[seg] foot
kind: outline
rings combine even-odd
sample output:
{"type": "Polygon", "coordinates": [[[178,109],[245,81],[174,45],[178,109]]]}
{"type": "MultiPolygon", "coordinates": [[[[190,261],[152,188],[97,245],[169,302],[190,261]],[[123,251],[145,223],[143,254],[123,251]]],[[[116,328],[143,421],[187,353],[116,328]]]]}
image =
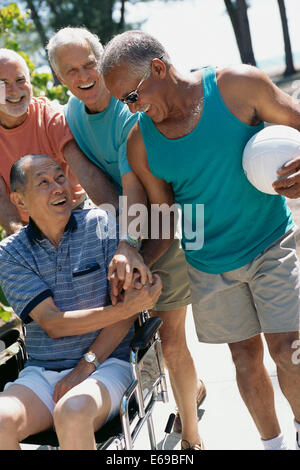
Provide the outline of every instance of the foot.
{"type": "Polygon", "coordinates": [[[195,444],[191,445],[188,440],[182,440],[181,443],[181,450],[189,451],[204,450],[204,445],[202,440],[201,439],[199,444],[195,444]]]}
{"type": "MultiPolygon", "coordinates": [[[[197,409],[198,409],[204,400],[206,396],[206,389],[204,384],[202,380],[198,379],[198,384],[197,403],[197,409]]],[[[178,411],[177,411],[174,422],[173,431],[179,433],[180,435],[182,431],[182,427],[180,415],[178,411]]]]}

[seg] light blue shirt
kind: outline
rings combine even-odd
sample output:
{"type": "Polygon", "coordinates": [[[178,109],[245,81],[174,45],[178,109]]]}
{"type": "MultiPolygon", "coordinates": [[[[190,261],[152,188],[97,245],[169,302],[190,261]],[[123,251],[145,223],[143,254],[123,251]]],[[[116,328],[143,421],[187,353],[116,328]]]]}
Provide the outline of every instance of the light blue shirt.
{"type": "Polygon", "coordinates": [[[83,152],[88,158],[105,172],[113,180],[121,195],[122,189],[121,176],[131,170],[126,154],[126,147],[127,137],[129,132],[137,120],[138,116],[130,112],[128,106],[112,96],[108,107],[103,111],[99,113],[93,114],[88,113],[83,102],[73,95],[65,106],[65,115],[71,131],[76,141],[83,152]]]}
{"type": "MultiPolygon", "coordinates": [[[[61,370],[74,367],[97,337],[101,330],[80,335],[56,338],[51,338],[30,316],[31,310],[46,298],[52,297],[57,307],[62,311],[67,311],[96,308],[109,304],[108,265],[116,250],[118,242],[115,217],[99,209],[74,211],[66,227],[61,241],[57,249],[42,235],[32,221],[17,233],[4,239],[0,245],[0,282],[7,299],[17,315],[26,323],[26,348],[30,358],[25,365],[38,366],[53,370],[61,370]]],[[[133,333],[132,328],[126,337],[110,356],[129,361],[129,343],[133,333]]]]}

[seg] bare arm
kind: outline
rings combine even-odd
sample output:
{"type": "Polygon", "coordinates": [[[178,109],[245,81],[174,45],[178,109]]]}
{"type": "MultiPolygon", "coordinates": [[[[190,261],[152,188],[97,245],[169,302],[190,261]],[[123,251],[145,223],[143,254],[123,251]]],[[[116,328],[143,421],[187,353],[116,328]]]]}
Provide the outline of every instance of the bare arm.
{"type": "MultiPolygon", "coordinates": [[[[145,190],[150,204],[153,217],[157,208],[165,203],[165,208],[169,216],[168,208],[173,205],[174,201],[173,191],[170,184],[163,180],[158,178],[151,173],[148,162],[146,151],[141,133],[137,124],[133,129],[128,140],[127,149],[128,160],[131,166],[145,190]]],[[[161,222],[157,228],[159,236],[158,240],[151,237],[151,229],[153,229],[154,217],[150,221],[151,226],[148,229],[148,239],[143,243],[142,254],[144,261],[149,267],[166,252],[172,243],[174,238],[174,221],[172,215],[170,218],[170,239],[163,239],[161,235],[161,222]]],[[[162,218],[164,216],[162,211],[162,218]]]]}
{"type": "Polygon", "coordinates": [[[114,306],[99,307],[94,309],[89,309],[69,311],[62,312],[55,304],[52,297],[48,297],[37,305],[30,313],[30,317],[42,327],[50,337],[54,338],[84,334],[103,328],[124,320],[128,319],[143,310],[152,308],[155,304],[161,292],[161,283],[160,278],[156,277],[152,286],[148,284],[139,290],[135,289],[131,289],[127,290],[122,301],[120,301],[114,306]]]}
{"type": "MultiPolygon", "coordinates": [[[[278,88],[268,79],[262,80],[262,84],[261,86],[257,104],[258,114],[263,120],[274,123],[292,127],[300,131],[300,105],[291,97],[278,88]]],[[[293,199],[300,197],[300,153],[299,155],[286,164],[278,171],[278,175],[281,176],[280,180],[274,182],[273,186],[277,193],[286,197],[293,199]]]]}
{"type": "Polygon", "coordinates": [[[86,191],[92,201],[98,206],[102,204],[112,204],[117,210],[118,206],[118,193],[114,184],[101,169],[87,158],[78,146],[74,139],[65,145],[64,150],[64,156],[66,160],[73,172],[77,177],[81,185],[86,191]]]}
{"type": "MultiPolygon", "coordinates": [[[[132,285],[133,275],[134,271],[138,271],[141,277],[141,282],[143,286],[147,281],[152,282],[152,276],[137,248],[132,247],[125,241],[121,240],[117,250],[110,264],[109,268],[108,277],[111,282],[111,299],[114,306],[121,288],[126,290],[132,285]]],[[[146,223],[147,213],[147,197],[144,189],[134,172],[131,171],[126,173],[122,178],[123,197],[126,201],[126,210],[123,210],[119,218],[120,228],[120,234],[123,230],[125,236],[128,232],[131,236],[135,236],[131,229],[131,224],[135,216],[128,215],[137,208],[143,208],[140,215],[143,219],[142,225],[146,223]],[[134,206],[138,204],[140,206],[134,206]]]]}
{"type": "MultiPolygon", "coordinates": [[[[240,66],[233,69],[225,69],[221,71],[218,77],[218,84],[225,104],[234,115],[247,124],[254,125],[264,121],[274,124],[289,126],[294,128],[300,131],[300,106],[293,98],[276,86],[264,72],[254,67],[246,66],[240,66]]],[[[286,164],[277,172],[282,178],[274,183],[273,186],[277,193],[290,198],[296,198],[300,197],[300,155],[286,164]]]]}
{"type": "MultiPolygon", "coordinates": [[[[102,330],[94,342],[90,345],[90,349],[94,352],[100,364],[104,362],[118,346],[126,335],[134,319],[129,319],[107,327],[102,330]]],[[[53,395],[53,400],[56,402],[66,393],[71,389],[83,381],[94,372],[95,367],[92,363],[88,363],[83,357],[67,376],[66,376],[56,384],[53,395]]]]}
{"type": "Polygon", "coordinates": [[[18,212],[14,204],[10,200],[9,196],[7,193],[6,186],[5,182],[1,176],[0,179],[0,224],[5,230],[8,235],[12,234],[16,232],[22,228],[23,224],[21,220],[18,212]]]}
{"type": "MultiPolygon", "coordinates": [[[[138,271],[140,275],[140,279],[142,286],[148,280],[151,284],[152,280],[150,268],[155,261],[160,258],[172,243],[174,235],[173,226],[173,215],[170,219],[171,224],[170,239],[162,239],[160,231],[161,224],[157,227],[158,239],[151,239],[154,217],[151,221],[151,208],[147,202],[160,205],[164,203],[168,206],[173,204],[173,193],[170,186],[164,181],[157,178],[150,172],[143,140],[137,125],[131,130],[127,143],[127,153],[128,159],[134,171],[126,173],[122,178],[123,196],[127,197],[127,213],[120,216],[120,226],[123,224],[129,229],[125,232],[132,236],[135,236],[131,229],[135,216],[135,207],[139,204],[142,208],[142,214],[140,213],[139,218],[140,224],[145,235],[142,245],[141,255],[136,248],[132,247],[125,241],[120,242],[117,251],[110,264],[109,272],[108,276],[111,281],[111,295],[112,303],[115,304],[121,286],[126,290],[131,285],[134,273],[138,271]]],[[[155,211],[152,205],[152,214],[153,215],[155,211]]]]}
{"type": "Polygon", "coordinates": [[[290,126],[300,130],[300,106],[293,98],[276,86],[264,72],[258,68],[245,65],[224,69],[219,72],[217,76],[218,85],[223,99],[229,110],[239,119],[249,125],[254,125],[264,121],[275,124],[290,126]]]}

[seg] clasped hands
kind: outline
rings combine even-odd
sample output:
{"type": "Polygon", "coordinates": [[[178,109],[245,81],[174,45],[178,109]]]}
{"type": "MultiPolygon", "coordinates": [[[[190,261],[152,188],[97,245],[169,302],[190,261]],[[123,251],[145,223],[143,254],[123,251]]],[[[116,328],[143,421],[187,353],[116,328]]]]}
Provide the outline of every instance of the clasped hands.
{"type": "Polygon", "coordinates": [[[162,285],[160,278],[156,275],[152,275],[151,271],[145,264],[142,257],[138,251],[125,242],[121,242],[109,266],[108,277],[110,281],[111,293],[111,301],[113,306],[121,301],[127,304],[131,311],[133,307],[132,301],[137,309],[136,314],[140,311],[149,309],[153,307],[157,301],[161,293],[162,285]]]}

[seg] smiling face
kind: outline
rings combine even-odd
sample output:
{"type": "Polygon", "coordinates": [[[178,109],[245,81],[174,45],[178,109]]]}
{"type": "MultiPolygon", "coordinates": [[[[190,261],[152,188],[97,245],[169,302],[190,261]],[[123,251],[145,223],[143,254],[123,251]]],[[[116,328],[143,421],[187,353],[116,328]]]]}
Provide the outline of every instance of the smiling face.
{"type": "Polygon", "coordinates": [[[56,59],[59,69],[57,72],[57,76],[63,84],[67,86],[72,93],[85,104],[88,109],[93,110],[99,105],[104,87],[104,83],[101,75],[99,71],[99,65],[88,41],[81,42],[63,45],[57,48],[56,53],[56,59]]]}
{"type": "Polygon", "coordinates": [[[26,119],[28,109],[32,96],[32,89],[30,81],[29,72],[22,63],[13,58],[2,58],[0,61],[0,80],[3,80],[5,84],[5,90],[6,96],[4,104],[0,104],[0,120],[3,125],[7,125],[9,127],[14,127],[18,125],[26,119]]]}
{"type": "Polygon", "coordinates": [[[28,158],[24,164],[24,170],[26,177],[26,183],[24,189],[12,193],[11,198],[17,207],[28,212],[31,217],[40,228],[47,226],[66,224],[70,216],[72,208],[72,189],[61,168],[54,160],[49,157],[48,158],[36,156],[33,156],[28,158]]]}
{"type": "Polygon", "coordinates": [[[133,103],[127,103],[130,111],[134,113],[139,112],[145,112],[157,124],[167,118],[168,114],[168,107],[165,97],[164,84],[164,80],[166,73],[166,68],[164,63],[159,59],[154,59],[149,66],[149,76],[144,79],[140,85],[143,74],[138,75],[134,74],[127,64],[123,62],[107,73],[104,78],[106,86],[110,93],[118,99],[126,102],[126,97],[138,88],[138,93],[137,100],[133,103]]]}

